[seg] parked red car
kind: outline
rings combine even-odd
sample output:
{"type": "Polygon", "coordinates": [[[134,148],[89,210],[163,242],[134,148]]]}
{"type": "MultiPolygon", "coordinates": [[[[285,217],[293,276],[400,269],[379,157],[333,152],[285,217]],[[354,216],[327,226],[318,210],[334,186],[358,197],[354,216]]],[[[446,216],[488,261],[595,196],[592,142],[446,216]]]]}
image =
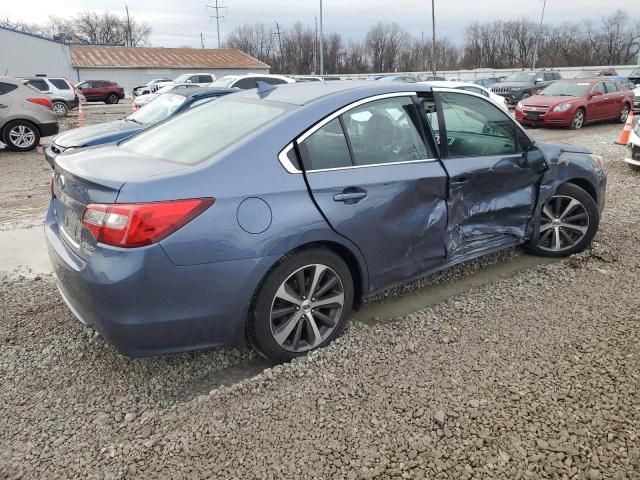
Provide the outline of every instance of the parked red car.
{"type": "Polygon", "coordinates": [[[87,80],[76,85],[76,88],[82,92],[87,101],[102,101],[108,104],[117,104],[120,99],[124,99],[125,97],[124,89],[115,82],[100,80],[87,80]]]}
{"type": "Polygon", "coordinates": [[[573,129],[579,129],[589,122],[605,120],[612,120],[622,123],[626,121],[633,104],[633,92],[626,90],[615,81],[603,79],[581,80],[575,79],[559,81],[550,85],[538,94],[522,101],[517,104],[515,112],[516,119],[520,124],[534,126],[567,126],[573,129]]]}

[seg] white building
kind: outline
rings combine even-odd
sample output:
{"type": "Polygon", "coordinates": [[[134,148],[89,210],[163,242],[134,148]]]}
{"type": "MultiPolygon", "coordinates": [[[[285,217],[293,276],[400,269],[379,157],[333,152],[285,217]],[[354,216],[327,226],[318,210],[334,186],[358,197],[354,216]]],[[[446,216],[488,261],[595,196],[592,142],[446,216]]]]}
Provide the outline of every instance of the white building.
{"type": "Polygon", "coordinates": [[[174,78],[184,73],[213,73],[218,77],[230,74],[261,73],[269,73],[270,66],[237,49],[144,48],[134,48],[98,45],[68,45],[40,36],[26,33],[16,30],[0,27],[0,76],[22,77],[37,76],[58,76],[65,77],[75,83],[87,80],[106,80],[118,82],[129,96],[133,87],[146,84],[150,80],[156,78],[174,78]]]}

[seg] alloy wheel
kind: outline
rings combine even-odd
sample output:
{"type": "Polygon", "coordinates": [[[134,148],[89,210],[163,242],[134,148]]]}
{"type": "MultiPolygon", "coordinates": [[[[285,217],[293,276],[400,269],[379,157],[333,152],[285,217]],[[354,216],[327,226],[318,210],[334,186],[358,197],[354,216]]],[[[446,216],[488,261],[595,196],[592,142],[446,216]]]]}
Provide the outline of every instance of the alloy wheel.
{"type": "Polygon", "coordinates": [[[621,112],[619,121],[622,123],[626,122],[627,119],[629,115],[629,106],[625,104],[623,107],[621,112]]]}
{"type": "Polygon", "coordinates": [[[9,138],[12,143],[17,147],[22,148],[28,148],[32,146],[35,141],[36,136],[34,131],[30,128],[24,125],[18,125],[9,130],[9,138]]]}
{"type": "Polygon", "coordinates": [[[329,337],[338,324],[342,314],[345,300],[344,289],[341,279],[335,271],[326,265],[318,264],[313,264],[302,267],[290,275],[279,287],[272,302],[270,314],[270,321],[271,333],[279,346],[288,351],[297,353],[310,350],[318,346],[329,337]]]}
{"type": "Polygon", "coordinates": [[[589,215],[587,210],[583,204],[575,198],[564,195],[556,195],[549,200],[543,207],[539,232],[538,247],[544,250],[558,252],[569,249],[579,243],[587,233],[589,228],[589,215]]]}
{"type": "Polygon", "coordinates": [[[584,113],[582,110],[578,110],[575,115],[573,122],[574,122],[574,128],[576,129],[581,129],[584,123],[584,113]]]}
{"type": "Polygon", "coordinates": [[[67,114],[67,109],[65,105],[61,103],[57,102],[53,104],[52,109],[55,114],[59,116],[63,116],[67,114]]]}

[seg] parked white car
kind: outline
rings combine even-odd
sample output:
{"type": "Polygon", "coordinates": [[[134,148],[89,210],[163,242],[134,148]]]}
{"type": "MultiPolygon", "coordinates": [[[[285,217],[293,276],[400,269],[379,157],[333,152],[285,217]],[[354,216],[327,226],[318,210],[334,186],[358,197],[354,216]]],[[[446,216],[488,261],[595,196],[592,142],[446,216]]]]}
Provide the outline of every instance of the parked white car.
{"type": "Polygon", "coordinates": [[[164,86],[172,84],[174,85],[185,84],[192,84],[201,87],[205,87],[212,82],[216,81],[216,75],[211,73],[186,73],[177,77],[171,81],[165,82],[160,82],[156,83],[158,89],[164,86]]]}
{"type": "Polygon", "coordinates": [[[634,95],[634,104],[633,108],[634,112],[639,112],[640,110],[640,86],[636,86],[633,91],[634,95]]]}
{"type": "Polygon", "coordinates": [[[633,124],[628,143],[626,155],[623,161],[626,163],[634,170],[640,171],[640,117],[636,116],[633,119],[633,124]]]}
{"type": "Polygon", "coordinates": [[[256,82],[261,81],[272,85],[292,83],[296,83],[294,79],[283,75],[259,74],[247,74],[243,75],[228,75],[220,78],[207,86],[211,87],[232,88],[249,89],[256,88],[256,82]]]}
{"type": "Polygon", "coordinates": [[[492,92],[488,89],[479,85],[473,83],[457,81],[426,81],[421,83],[428,84],[435,87],[451,88],[469,91],[481,95],[490,99],[496,103],[499,107],[508,112],[508,104],[505,98],[492,92]]]}
{"type": "Polygon", "coordinates": [[[179,84],[175,84],[171,83],[160,88],[153,93],[146,94],[138,96],[134,98],[133,103],[136,108],[140,108],[148,103],[160,95],[171,91],[185,89],[189,89],[200,88],[200,86],[196,84],[186,83],[179,84]]]}
{"type": "Polygon", "coordinates": [[[162,78],[156,78],[158,79],[153,79],[148,82],[142,86],[138,86],[133,88],[132,93],[134,97],[156,92],[159,84],[166,85],[164,84],[172,83],[172,79],[162,78]]]}

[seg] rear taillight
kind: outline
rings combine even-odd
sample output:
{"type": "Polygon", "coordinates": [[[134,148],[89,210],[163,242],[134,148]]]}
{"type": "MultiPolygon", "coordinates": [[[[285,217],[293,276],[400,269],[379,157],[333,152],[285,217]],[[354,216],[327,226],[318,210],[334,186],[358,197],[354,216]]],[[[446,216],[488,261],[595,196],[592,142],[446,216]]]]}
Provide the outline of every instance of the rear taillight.
{"type": "Polygon", "coordinates": [[[172,201],[134,204],[91,204],[87,206],[83,214],[82,223],[99,243],[126,248],[138,247],[153,244],[165,238],[182,227],[215,203],[215,198],[199,198],[172,201]]]}
{"type": "Polygon", "coordinates": [[[52,104],[51,100],[47,98],[38,97],[35,97],[31,98],[27,98],[27,102],[28,101],[32,103],[38,104],[50,109],[52,108],[52,104]]]}

